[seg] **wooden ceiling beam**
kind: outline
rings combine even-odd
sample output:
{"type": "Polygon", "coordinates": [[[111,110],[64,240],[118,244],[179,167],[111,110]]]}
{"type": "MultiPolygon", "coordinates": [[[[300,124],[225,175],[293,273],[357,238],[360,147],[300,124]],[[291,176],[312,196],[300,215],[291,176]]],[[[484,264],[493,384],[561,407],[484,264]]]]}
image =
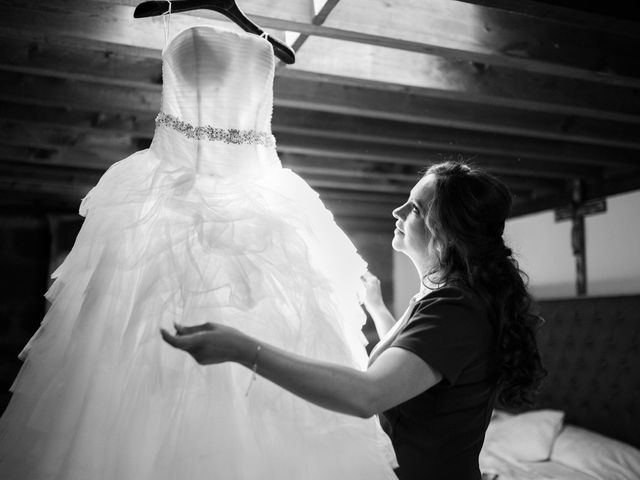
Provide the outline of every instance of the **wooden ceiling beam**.
{"type": "MultiPolygon", "coordinates": [[[[367,192],[374,194],[389,194],[396,195],[394,201],[396,205],[402,203],[408,192],[415,183],[415,176],[409,175],[377,173],[355,170],[308,166],[296,159],[295,165],[286,165],[305,179],[313,188],[322,190],[327,189],[367,192]]],[[[38,166],[43,170],[59,168],[63,171],[92,172],[98,175],[104,172],[113,161],[126,157],[110,152],[105,155],[99,150],[89,148],[56,150],[52,147],[48,154],[35,154],[33,148],[0,144],[0,158],[25,165],[38,166]]],[[[529,197],[532,193],[538,196],[547,194],[558,189],[558,184],[514,177],[504,177],[503,179],[515,195],[529,197]]],[[[8,140],[15,143],[15,137],[8,140]]]]}
{"type": "MultiPolygon", "coordinates": [[[[455,99],[569,115],[575,115],[621,121],[640,121],[640,98],[635,89],[602,85],[571,79],[566,79],[504,69],[486,68],[473,64],[439,60],[437,67],[426,73],[435,77],[432,83],[425,78],[420,81],[424,88],[404,87],[417,95],[446,99],[455,99]]],[[[60,76],[69,79],[123,86],[160,87],[161,79],[161,62],[159,58],[126,55],[78,46],[55,46],[55,39],[46,43],[8,37],[0,40],[0,69],[34,74],[60,76]]],[[[404,88],[400,85],[350,78],[350,85],[396,90],[404,88]]],[[[319,73],[286,68],[278,70],[278,75],[294,78],[311,78],[319,73]]],[[[342,85],[345,81],[343,77],[328,74],[325,79],[342,85]]]]}
{"type": "MultiPolygon", "coordinates": [[[[43,194],[54,194],[61,199],[75,200],[78,204],[81,199],[98,181],[102,172],[96,170],[83,168],[54,166],[11,161],[7,161],[0,153],[0,190],[30,193],[36,198],[43,194]]],[[[394,206],[391,202],[383,203],[380,198],[374,203],[366,200],[369,194],[356,201],[344,202],[333,198],[329,195],[322,195],[325,205],[337,217],[359,216],[363,218],[392,219],[391,211],[394,206]]],[[[322,183],[311,186],[322,191],[322,183]]],[[[369,193],[373,193],[370,189],[369,193]]]]}
{"type": "MultiPolygon", "coordinates": [[[[640,165],[640,150],[620,149],[554,141],[534,140],[528,138],[495,134],[490,135],[464,130],[344,116],[323,112],[309,112],[283,107],[275,107],[273,114],[273,131],[277,138],[280,133],[298,134],[316,136],[321,138],[358,141],[436,150],[449,155],[493,155],[527,159],[552,161],[608,167],[640,165]]],[[[0,120],[33,124],[33,129],[48,125],[62,127],[76,133],[109,132],[152,138],[154,130],[154,114],[143,112],[133,114],[121,113],[97,113],[90,111],[28,105],[11,102],[0,102],[0,120]]]]}
{"type": "MultiPolygon", "coordinates": [[[[440,152],[414,148],[390,146],[343,140],[329,142],[320,138],[300,135],[280,134],[278,138],[278,152],[308,155],[317,155],[332,158],[350,159],[384,163],[408,165],[420,168],[445,160],[440,152]]],[[[477,156],[472,161],[493,172],[539,178],[599,178],[603,175],[600,168],[586,166],[559,164],[550,162],[522,160],[522,159],[492,156],[477,156]]]]}
{"type": "Polygon", "coordinates": [[[390,235],[393,230],[393,221],[391,223],[377,219],[370,220],[357,216],[353,217],[336,217],[336,224],[348,235],[352,235],[365,232],[376,234],[383,234],[390,235]]]}
{"type": "Polygon", "coordinates": [[[281,133],[312,135],[329,139],[341,139],[422,148],[434,149],[454,154],[493,155],[601,166],[613,166],[640,165],[640,150],[636,149],[606,147],[595,145],[586,145],[575,142],[565,142],[527,138],[523,136],[496,134],[489,135],[473,131],[429,125],[422,125],[374,119],[363,120],[357,117],[321,112],[310,112],[278,106],[273,113],[273,130],[276,137],[281,133]]]}
{"type": "Polygon", "coordinates": [[[90,105],[85,109],[66,108],[62,106],[50,106],[0,101],[0,120],[27,124],[34,128],[51,126],[68,130],[75,133],[96,133],[100,132],[122,134],[127,134],[133,137],[152,138],[155,127],[154,120],[156,114],[151,112],[121,113],[103,112],[92,110],[90,105]]]}
{"type": "Polygon", "coordinates": [[[406,194],[399,195],[395,194],[382,195],[377,193],[358,192],[358,193],[351,192],[328,188],[319,189],[320,195],[323,198],[330,199],[342,202],[362,201],[371,202],[381,202],[385,203],[388,202],[393,205],[397,206],[405,203],[407,196],[406,194]]]}
{"type": "MultiPolygon", "coordinates": [[[[27,147],[21,147],[0,145],[0,159],[4,162],[5,168],[11,168],[14,173],[18,169],[30,169],[30,175],[51,175],[59,177],[79,176],[86,179],[87,184],[94,185],[107,168],[91,167],[77,165],[81,162],[75,162],[73,157],[67,160],[64,164],[51,162],[50,157],[52,151],[43,151],[27,147]]],[[[328,185],[316,188],[323,200],[339,204],[354,204],[363,208],[376,207],[390,210],[402,204],[406,199],[406,192],[399,194],[391,192],[377,192],[340,190],[338,183],[334,182],[328,185]]]]}
{"type": "Polygon", "coordinates": [[[471,102],[567,115],[576,115],[594,118],[638,122],[640,100],[637,95],[638,88],[607,85],[580,80],[467,62],[458,62],[434,56],[384,50],[380,52],[369,46],[324,39],[311,39],[300,53],[300,62],[277,71],[279,76],[312,78],[320,73],[329,81],[344,84],[344,78],[350,78],[350,85],[395,91],[404,88],[413,94],[435,98],[464,100],[471,102]],[[328,61],[326,53],[336,51],[341,57],[340,62],[328,61]]]}
{"type": "MultiPolygon", "coordinates": [[[[470,105],[464,102],[444,101],[395,92],[387,92],[325,83],[320,80],[294,80],[283,78],[277,80],[275,86],[275,106],[280,107],[363,117],[368,118],[477,131],[609,146],[624,148],[639,148],[638,125],[589,119],[559,117],[553,114],[541,112],[524,112],[499,107],[470,105]]],[[[0,71],[0,101],[4,101],[83,110],[89,108],[99,111],[115,113],[157,113],[160,107],[160,92],[156,90],[94,84],[82,81],[72,81],[0,71]]]]}
{"type": "MultiPolygon", "coordinates": [[[[332,160],[330,158],[302,156],[288,155],[283,167],[289,168],[314,184],[314,188],[322,193],[323,197],[342,202],[364,202],[368,203],[386,201],[388,208],[393,208],[405,202],[409,190],[417,181],[419,175],[397,174],[386,172],[366,172],[347,165],[342,160],[343,169],[323,167],[332,160]],[[360,187],[356,188],[359,192],[355,197],[344,191],[343,178],[378,182],[403,181],[402,188],[392,189],[372,189],[371,195],[363,195],[364,189],[360,187]],[[318,175],[322,181],[316,181],[313,175],[318,175]],[[320,167],[308,166],[309,162],[320,167]]],[[[42,168],[60,168],[102,174],[112,162],[112,158],[105,160],[93,151],[76,151],[71,150],[59,151],[53,148],[39,148],[0,144],[0,158],[26,165],[36,165],[42,168]]],[[[498,175],[516,195],[535,196],[546,195],[565,189],[565,183],[555,181],[504,175],[498,175]]]]}
{"type": "Polygon", "coordinates": [[[457,0],[466,3],[502,10],[508,13],[531,16],[544,21],[551,19],[557,24],[565,24],[571,27],[583,28],[606,32],[617,36],[621,35],[640,39],[640,30],[637,22],[605,15],[565,7],[561,5],[529,0],[519,0],[515,2],[511,0],[457,0]]]}
{"type": "Polygon", "coordinates": [[[368,89],[353,83],[351,79],[344,77],[337,78],[327,75],[306,74],[293,77],[276,77],[274,103],[279,106],[413,123],[523,136],[535,138],[605,145],[627,148],[636,148],[638,136],[638,124],[572,116],[566,116],[544,111],[523,111],[519,109],[444,98],[432,98],[417,94],[408,88],[395,92],[373,87],[374,81],[368,89]]]}
{"type": "MultiPolygon", "coordinates": [[[[293,154],[284,151],[280,156],[284,166],[300,173],[314,172],[329,172],[336,175],[351,178],[363,178],[375,180],[383,179],[396,181],[406,185],[405,195],[408,195],[410,188],[417,183],[421,176],[421,172],[426,171],[427,163],[421,167],[409,168],[402,168],[410,172],[401,173],[394,171],[389,171],[389,165],[355,160],[336,159],[320,156],[293,154]]],[[[499,174],[498,177],[514,192],[533,192],[537,195],[550,193],[565,189],[567,185],[566,181],[546,178],[542,179],[538,178],[499,174]]]]}
{"type": "MultiPolygon", "coordinates": [[[[290,168],[315,187],[319,189],[328,188],[338,188],[346,190],[353,190],[377,193],[395,194],[408,196],[409,192],[416,182],[400,182],[394,181],[385,174],[369,175],[360,171],[338,170],[327,169],[322,167],[314,167],[299,166],[290,168]],[[344,180],[351,177],[351,182],[344,180]]],[[[530,184],[522,179],[518,182],[512,182],[509,186],[513,194],[529,197],[534,193],[537,197],[555,191],[550,184],[545,185],[539,189],[535,188],[534,181],[530,184]]]]}
{"type": "MultiPolygon", "coordinates": [[[[283,167],[288,168],[301,175],[325,175],[346,178],[370,181],[374,182],[378,181],[393,181],[406,186],[412,186],[416,181],[416,176],[412,175],[397,173],[375,172],[355,169],[325,166],[323,162],[317,162],[311,163],[296,161],[291,161],[291,156],[286,160],[282,160],[283,167]]],[[[408,193],[406,189],[399,193],[408,193]]]]}
{"type": "Polygon", "coordinates": [[[360,33],[395,38],[398,42],[407,41],[438,48],[438,50],[422,51],[453,59],[521,69],[525,71],[628,85],[637,85],[640,69],[640,65],[635,59],[639,41],[637,35],[627,36],[565,23],[556,23],[554,18],[537,18],[524,14],[445,0],[431,0],[427,2],[390,2],[386,0],[368,0],[365,8],[361,2],[342,2],[334,11],[325,26],[345,30],[356,30],[360,33]]]}
{"type": "Polygon", "coordinates": [[[353,191],[359,191],[363,192],[395,194],[399,195],[403,194],[407,191],[407,187],[403,185],[398,185],[379,183],[374,183],[370,181],[356,182],[358,181],[346,181],[342,178],[335,178],[331,179],[326,177],[322,178],[318,178],[312,175],[302,173],[300,174],[311,187],[320,189],[329,188],[353,191]]]}
{"type": "MultiPolygon", "coordinates": [[[[274,16],[273,9],[257,8],[254,14],[250,3],[244,8],[261,26],[337,39],[435,55],[460,61],[481,63],[598,82],[636,87],[640,85],[640,72],[634,60],[634,53],[640,45],[633,44],[636,39],[565,25],[557,25],[548,20],[530,18],[524,15],[464,4],[460,2],[445,4],[438,8],[420,3],[403,5],[394,11],[388,3],[381,0],[369,0],[366,10],[346,2],[338,5],[329,21],[321,25],[274,16]],[[416,34],[415,29],[407,28],[406,22],[418,18],[421,29],[416,34]],[[439,17],[439,10],[445,11],[444,17],[439,17]],[[356,14],[348,9],[358,9],[356,14]]],[[[157,19],[133,19],[133,7],[140,2],[133,0],[92,1],[88,0],[48,0],[46,12],[38,0],[23,0],[4,7],[0,29],[22,36],[37,34],[43,36],[60,33],[75,37],[79,28],[85,36],[101,41],[110,41],[109,33],[115,36],[114,43],[126,43],[148,48],[163,44],[157,19]],[[29,29],[19,28],[24,18],[29,18],[29,29]]],[[[172,20],[174,30],[199,21],[198,16],[219,21],[224,17],[202,10],[174,16],[172,20]]]]}
{"type": "MultiPolygon", "coordinates": [[[[416,181],[413,172],[448,155],[465,156],[502,178],[516,194],[516,211],[529,211],[566,198],[567,179],[584,178],[591,185],[607,184],[606,191],[638,187],[640,140],[640,65],[635,61],[640,35],[564,18],[559,22],[510,10],[507,2],[496,8],[439,0],[422,3],[369,0],[362,15],[348,15],[355,2],[331,0],[327,5],[335,11],[318,26],[297,7],[295,15],[275,7],[267,0],[247,0],[251,14],[265,27],[299,25],[303,34],[333,39],[324,43],[313,37],[307,44],[375,45],[391,56],[390,47],[426,55],[405,54],[406,58],[434,59],[434,69],[426,71],[424,84],[380,76],[376,81],[334,69],[331,74],[318,74],[321,64],[299,62],[293,67],[281,67],[275,83],[274,131],[283,163],[301,175],[347,218],[379,225],[372,216],[390,222],[389,207],[403,201],[408,187],[416,181]]],[[[162,18],[134,20],[131,13],[138,0],[49,0],[45,7],[40,0],[9,0],[3,4],[0,33],[0,158],[34,169],[31,177],[25,174],[20,187],[48,190],[55,181],[72,189],[80,177],[65,177],[70,164],[100,173],[109,165],[146,146],[154,130],[153,119],[160,105],[160,50],[163,40],[162,18]],[[48,168],[59,176],[48,180],[48,168]]],[[[202,21],[193,14],[172,16],[172,33],[202,21]]],[[[203,16],[217,24],[225,23],[220,15],[208,12],[203,16]]],[[[20,180],[19,171],[5,168],[6,179],[20,180]]],[[[9,181],[0,190],[12,189],[9,181]]]]}
{"type": "MultiPolygon", "coordinates": [[[[640,190],[640,169],[635,169],[620,175],[616,175],[599,182],[587,182],[583,201],[594,200],[600,198],[616,195],[632,191],[640,190]]],[[[570,188],[565,191],[547,195],[539,198],[531,199],[523,199],[514,203],[510,217],[515,217],[539,212],[545,210],[567,206],[571,206],[572,198],[570,188]]]]}
{"type": "Polygon", "coordinates": [[[74,81],[57,78],[26,75],[12,72],[0,71],[0,100],[11,102],[71,109],[84,110],[89,109],[114,113],[158,113],[160,106],[160,91],[127,87],[122,87],[107,85],[97,85],[84,81],[74,81]]]}
{"type": "MultiPolygon", "coordinates": [[[[93,160],[94,164],[104,167],[135,152],[136,146],[130,144],[129,137],[121,134],[110,135],[94,130],[85,130],[78,134],[74,134],[73,130],[40,124],[32,125],[19,122],[0,121],[0,132],[3,132],[3,138],[0,142],[5,144],[38,146],[56,151],[50,158],[80,164],[93,160]],[[94,150],[95,143],[108,146],[103,154],[83,157],[88,151],[94,150]],[[85,148],[82,154],[74,154],[69,151],[71,147],[85,148]],[[87,133],[95,138],[97,133],[98,141],[85,138],[87,133]]],[[[412,174],[384,171],[384,165],[378,163],[370,164],[366,161],[355,161],[351,166],[342,158],[332,163],[330,157],[291,154],[286,149],[281,155],[283,165],[308,178],[316,176],[363,180],[372,183],[374,189],[376,182],[396,182],[403,187],[399,189],[380,187],[381,191],[386,190],[404,194],[419,180],[418,171],[428,163],[421,161],[412,174]],[[372,171],[366,167],[377,166],[379,171],[372,171]]],[[[513,190],[524,191],[536,190],[543,191],[554,189],[554,181],[511,176],[508,183],[513,190]]]]}
{"type": "MultiPolygon", "coordinates": [[[[49,214],[53,213],[78,214],[78,209],[82,198],[87,192],[81,188],[62,188],[57,184],[49,184],[37,192],[33,191],[32,183],[27,179],[14,177],[9,179],[2,177],[0,181],[0,212],[14,214],[38,212],[49,214]]],[[[389,232],[393,231],[394,219],[386,205],[382,208],[369,205],[362,209],[326,201],[325,205],[333,214],[336,221],[341,224],[355,218],[366,222],[370,229],[389,232]]]]}
{"type": "MultiPolygon", "coordinates": [[[[49,157],[35,157],[27,147],[15,146],[21,143],[14,134],[0,138],[0,157],[18,164],[28,165],[34,168],[38,167],[42,169],[59,169],[63,172],[72,169],[84,171],[91,171],[101,174],[113,163],[128,156],[120,152],[114,153],[110,151],[104,154],[101,148],[72,148],[56,150],[52,150],[49,157]]],[[[379,177],[376,182],[369,178],[363,178],[355,176],[347,177],[342,175],[336,176],[330,173],[317,171],[309,172],[300,171],[298,172],[313,188],[322,189],[331,189],[382,194],[405,195],[411,185],[406,185],[388,182],[384,177],[379,177]]],[[[37,144],[43,146],[48,144],[43,140],[36,142],[25,142],[30,145],[37,144]]]]}
{"type": "MultiPolygon", "coordinates": [[[[313,13],[316,13],[311,20],[311,24],[318,26],[322,25],[325,21],[331,12],[336,6],[340,0],[324,0],[323,4],[319,11],[313,13]]],[[[302,32],[291,46],[292,49],[297,53],[306,41],[310,35],[302,32]]],[[[277,66],[282,68],[285,64],[281,63],[277,66]]]]}
{"type": "Polygon", "coordinates": [[[73,43],[62,41],[58,43],[56,38],[39,41],[4,36],[0,35],[0,68],[3,70],[47,76],[54,76],[71,80],[83,80],[98,84],[115,85],[127,87],[137,87],[160,90],[162,82],[162,63],[160,58],[125,54],[111,51],[109,45],[101,44],[88,48],[87,42],[77,40],[73,43]]]}
{"type": "MultiPolygon", "coordinates": [[[[74,153],[65,150],[83,150],[81,155],[88,155],[82,161],[101,165],[113,163],[143,148],[143,143],[137,143],[128,135],[96,132],[76,134],[63,128],[53,127],[30,128],[23,123],[2,121],[0,125],[0,130],[3,134],[0,143],[8,145],[32,146],[61,149],[59,156],[63,157],[74,153]]],[[[278,152],[308,155],[317,155],[331,158],[361,160],[372,162],[414,166],[420,168],[439,162],[444,159],[441,152],[422,148],[402,147],[344,140],[334,140],[329,142],[322,138],[282,133],[277,138],[278,152]]],[[[603,176],[601,168],[578,165],[559,164],[552,162],[525,160],[515,158],[492,156],[477,156],[472,161],[496,173],[526,176],[536,178],[570,179],[575,178],[597,179],[603,176]]],[[[144,140],[144,145],[148,144],[148,140],[144,140]]]]}
{"type": "Polygon", "coordinates": [[[76,134],[66,129],[53,127],[30,128],[23,123],[0,121],[0,144],[48,149],[55,149],[58,156],[63,157],[71,150],[76,149],[85,153],[93,151],[99,152],[104,150],[104,154],[96,153],[85,159],[86,166],[94,166],[103,167],[128,156],[140,149],[133,143],[130,136],[121,134],[110,134],[97,132],[93,134],[76,134]]]}

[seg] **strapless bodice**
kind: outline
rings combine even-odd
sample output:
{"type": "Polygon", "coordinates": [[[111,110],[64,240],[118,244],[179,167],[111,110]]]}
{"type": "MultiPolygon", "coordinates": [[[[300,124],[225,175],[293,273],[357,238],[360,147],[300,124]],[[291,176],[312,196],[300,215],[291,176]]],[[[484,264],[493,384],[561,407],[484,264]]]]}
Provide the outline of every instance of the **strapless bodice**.
{"type": "Polygon", "coordinates": [[[264,169],[279,164],[271,131],[271,117],[273,102],[274,57],[271,45],[266,40],[255,35],[207,26],[195,26],[182,31],[175,36],[163,51],[163,82],[161,111],[156,120],[156,130],[151,148],[159,157],[177,167],[191,168],[199,173],[220,176],[262,174],[264,169]]]}

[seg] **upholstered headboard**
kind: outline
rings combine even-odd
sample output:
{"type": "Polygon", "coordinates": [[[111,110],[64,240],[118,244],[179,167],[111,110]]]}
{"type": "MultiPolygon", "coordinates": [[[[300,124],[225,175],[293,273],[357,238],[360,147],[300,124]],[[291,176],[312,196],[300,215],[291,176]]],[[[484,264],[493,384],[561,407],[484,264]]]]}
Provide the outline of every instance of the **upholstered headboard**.
{"type": "Polygon", "coordinates": [[[565,421],[623,441],[640,448],[640,295],[628,296],[579,298],[539,301],[537,305],[541,315],[546,321],[540,332],[540,345],[542,358],[548,373],[536,408],[552,408],[566,411],[565,421]]]}

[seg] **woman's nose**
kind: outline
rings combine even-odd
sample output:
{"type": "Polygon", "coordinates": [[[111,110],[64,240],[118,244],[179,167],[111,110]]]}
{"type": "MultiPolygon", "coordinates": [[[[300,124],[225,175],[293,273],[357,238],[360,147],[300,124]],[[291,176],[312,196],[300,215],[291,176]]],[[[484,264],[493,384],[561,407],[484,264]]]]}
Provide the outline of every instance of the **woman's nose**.
{"type": "Polygon", "coordinates": [[[407,204],[405,202],[405,204],[393,210],[392,215],[397,219],[403,220],[406,215],[404,213],[404,208],[407,204]]]}

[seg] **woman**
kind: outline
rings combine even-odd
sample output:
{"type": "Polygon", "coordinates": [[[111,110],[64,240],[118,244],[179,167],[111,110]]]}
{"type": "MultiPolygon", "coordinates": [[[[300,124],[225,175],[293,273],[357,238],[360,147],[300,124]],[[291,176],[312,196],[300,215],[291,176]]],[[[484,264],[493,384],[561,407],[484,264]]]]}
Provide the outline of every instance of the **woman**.
{"type": "Polygon", "coordinates": [[[503,406],[517,406],[530,403],[544,372],[541,365],[534,334],[538,318],[529,312],[531,300],[518,267],[502,237],[504,224],[511,206],[511,197],[507,188],[493,176],[460,163],[446,162],[431,167],[411,191],[407,202],[392,212],[397,221],[392,246],[409,257],[418,271],[421,288],[400,320],[394,323],[379,294],[376,277],[364,277],[365,284],[369,284],[365,305],[371,314],[382,340],[372,352],[368,369],[360,371],[297,356],[248,336],[235,329],[211,323],[189,328],[176,326],[176,336],[163,331],[162,335],[168,343],[189,353],[201,364],[237,362],[285,389],[313,403],[338,412],[363,417],[380,414],[397,454],[399,479],[475,480],[480,478],[478,458],[496,395],[503,406]]]}

